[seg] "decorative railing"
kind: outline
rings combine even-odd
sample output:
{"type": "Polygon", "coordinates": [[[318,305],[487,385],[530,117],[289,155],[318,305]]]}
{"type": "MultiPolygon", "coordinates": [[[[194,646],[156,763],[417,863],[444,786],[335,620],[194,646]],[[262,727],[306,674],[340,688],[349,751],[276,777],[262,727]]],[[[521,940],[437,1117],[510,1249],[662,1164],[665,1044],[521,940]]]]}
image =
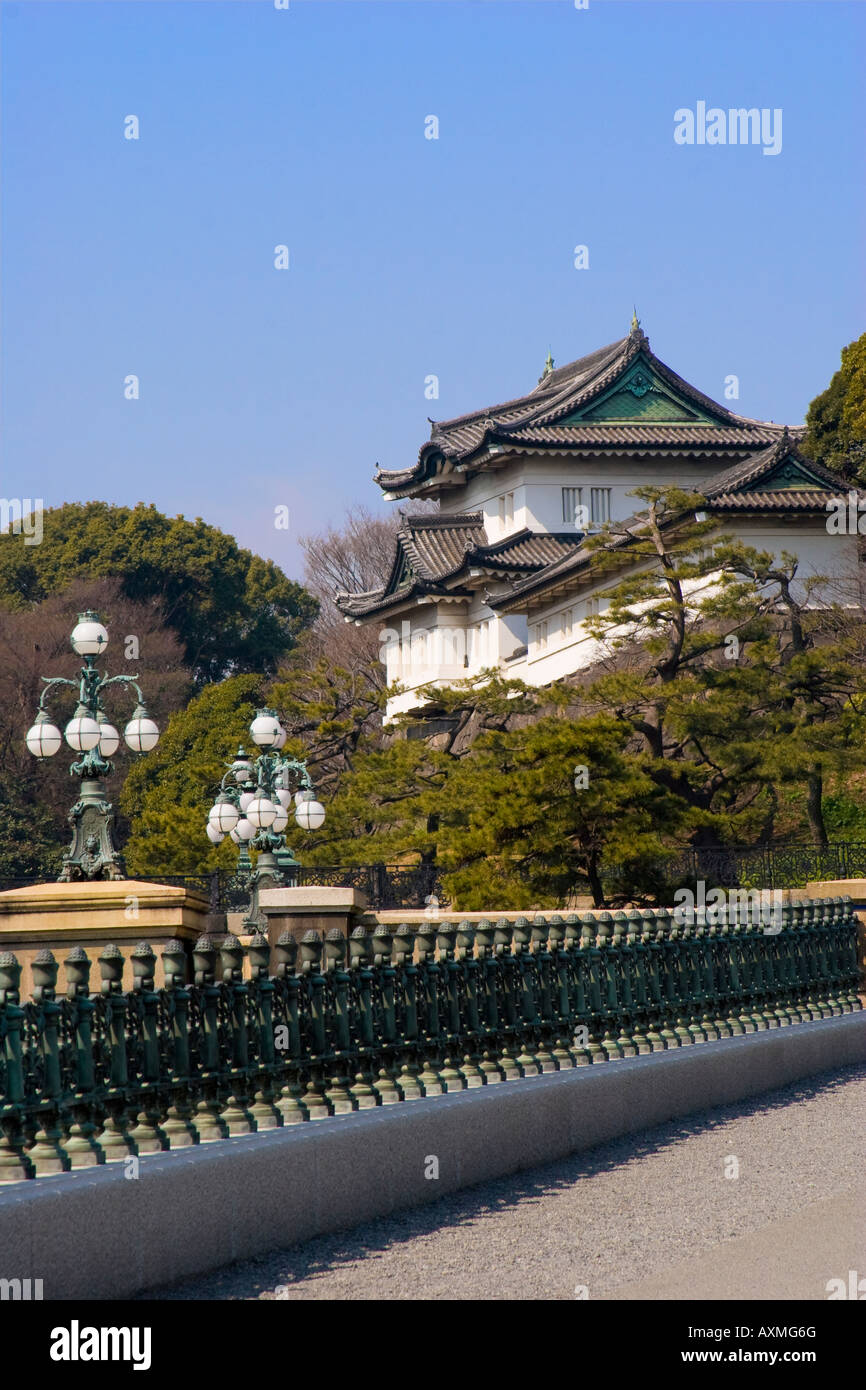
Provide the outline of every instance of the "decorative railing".
{"type": "Polygon", "coordinates": [[[173,940],[162,946],[165,987],[154,989],[156,956],[143,942],[131,954],[134,990],[122,991],[124,956],[111,944],[99,955],[100,991],[90,990],[91,961],[79,946],[64,959],[66,993],[57,994],[58,962],[44,949],[32,960],[33,998],[20,1003],[21,966],[11,952],[0,953],[0,1180],[13,1181],[376,1106],[824,1018],[858,1009],[857,923],[847,898],[784,905],[769,926],[758,905],[732,904],[715,923],[700,909],[682,920],[666,909],[483,921],[356,929],[347,942],[340,930],[279,938],[276,976],[269,977],[270,945],[259,933],[245,947],[234,937],[200,938],[192,949],[192,983],[185,945],[173,940]]]}
{"type": "MultiPolygon", "coordinates": [[[[711,886],[769,889],[804,886],[809,882],[866,879],[866,843],[838,842],[822,847],[806,845],[682,847],[658,865],[658,881],[667,885],[669,890],[702,881],[711,886]]],[[[295,871],[298,885],[357,888],[366,894],[369,907],[374,911],[424,909],[434,900],[442,907],[448,903],[439,867],[433,863],[402,865],[380,863],[354,866],[300,865],[295,871]]],[[[132,875],[137,878],[189,888],[208,899],[211,913],[246,909],[249,899],[249,883],[232,868],[197,874],[132,875]]],[[[623,882],[615,864],[603,867],[601,877],[609,901],[621,901],[635,892],[627,881],[623,882]]],[[[44,877],[0,879],[0,891],[45,882],[44,877]]],[[[588,884],[575,885],[579,893],[588,893],[588,884]]]]}
{"type": "Polygon", "coordinates": [[[391,865],[381,863],[354,867],[301,866],[298,872],[298,885],[356,887],[365,893],[370,908],[376,911],[407,909],[425,909],[433,899],[443,900],[440,872],[435,864],[391,865]]]}
{"type": "MultiPolygon", "coordinates": [[[[433,898],[441,899],[442,892],[439,872],[435,865],[389,865],[379,864],[352,866],[300,866],[294,871],[297,885],[356,888],[365,893],[369,907],[373,910],[425,909],[433,898]]],[[[246,909],[249,901],[249,883],[235,870],[228,869],[199,874],[131,874],[132,878],[188,888],[207,898],[212,913],[246,909]]],[[[0,892],[46,882],[45,877],[0,878],[0,892]]]]}
{"type": "Polygon", "coordinates": [[[769,889],[804,886],[809,882],[831,881],[866,878],[866,844],[857,842],[836,842],[825,846],[801,845],[748,846],[704,846],[683,848],[664,867],[665,881],[671,884],[700,880],[723,887],[750,887],[769,889]]]}

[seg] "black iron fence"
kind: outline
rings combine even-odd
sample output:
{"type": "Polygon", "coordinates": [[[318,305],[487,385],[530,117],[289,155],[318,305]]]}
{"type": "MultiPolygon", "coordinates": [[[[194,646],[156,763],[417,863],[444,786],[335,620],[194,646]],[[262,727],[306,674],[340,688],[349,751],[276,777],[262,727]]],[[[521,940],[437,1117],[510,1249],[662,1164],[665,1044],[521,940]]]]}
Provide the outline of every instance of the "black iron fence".
{"type": "Polygon", "coordinates": [[[407,865],[374,864],[365,866],[345,867],[301,866],[298,876],[299,885],[353,887],[365,893],[370,907],[376,910],[396,910],[402,908],[424,909],[435,900],[445,902],[439,871],[435,864],[407,865]]]}
{"type": "MultiPolygon", "coordinates": [[[[369,905],[374,910],[425,908],[442,897],[440,875],[435,865],[398,865],[375,864],[355,866],[300,866],[296,872],[298,886],[311,886],[356,888],[365,894],[369,905]]],[[[212,913],[241,910],[248,906],[249,888],[244,879],[232,870],[217,870],[204,874],[173,875],[169,873],[156,875],[136,874],[130,876],[142,881],[184,887],[197,892],[208,899],[212,913]]],[[[30,886],[47,880],[44,876],[0,879],[0,891],[30,886]]]]}
{"type": "MultiPolygon", "coordinates": [[[[839,842],[823,847],[805,845],[684,847],[659,866],[658,879],[669,890],[700,881],[724,888],[797,888],[814,881],[866,878],[866,843],[839,842]]],[[[372,910],[424,909],[432,905],[449,906],[439,870],[435,864],[399,865],[381,863],[355,866],[300,866],[297,872],[298,885],[353,888],[363,891],[372,910]]],[[[191,888],[208,899],[213,914],[244,909],[249,901],[249,888],[232,869],[194,875],[133,875],[138,879],[191,888]]],[[[628,885],[619,884],[614,867],[603,878],[610,889],[609,901],[631,897],[628,885]]],[[[42,877],[0,879],[0,891],[46,881],[42,877]]],[[[585,884],[576,891],[587,892],[585,884]]]]}
{"type": "Polygon", "coordinates": [[[802,887],[808,882],[866,878],[866,843],[839,842],[822,847],[811,845],[790,845],[735,847],[716,846],[684,848],[666,868],[666,878],[672,884],[702,880],[721,887],[791,888],[802,887]]]}

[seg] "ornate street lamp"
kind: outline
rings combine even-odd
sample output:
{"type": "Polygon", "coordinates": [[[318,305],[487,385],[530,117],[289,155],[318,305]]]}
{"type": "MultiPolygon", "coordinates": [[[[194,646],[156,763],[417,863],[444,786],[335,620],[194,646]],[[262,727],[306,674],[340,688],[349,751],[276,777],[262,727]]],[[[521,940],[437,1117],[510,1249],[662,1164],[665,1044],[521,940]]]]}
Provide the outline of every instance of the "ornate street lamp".
{"type": "Polygon", "coordinates": [[[242,746],[222,779],[217,797],[208,814],[206,833],[213,844],[220,844],[227,834],[239,846],[238,875],[250,888],[250,902],[244,925],[260,926],[258,895],[263,886],[296,886],[299,865],[284,837],[293,801],[295,822],[307,831],[319,829],[325,818],[325,809],[317,800],[305,761],[280,755],[287,736],[274,710],[258,710],[250,726],[250,737],[262,751],[253,763],[242,746]],[[250,845],[258,851],[254,869],[249,854],[250,845]]]}
{"type": "Polygon", "coordinates": [[[57,754],[63,740],[81,757],[70,765],[70,774],[81,779],[80,796],[67,815],[72,828],[72,843],[64,856],[59,881],[68,882],[77,879],[124,879],[123,860],[114,838],[114,814],[103,781],[114,769],[109,759],[120,747],[120,734],[108,719],[99,696],[106,687],[115,683],[133,687],[139,703],[124,730],[125,742],[134,753],[150,752],[158,742],[159,730],[145,708],[143,695],[136,680],[126,675],[100,677],[94,663],[109,641],[107,631],[94,611],[82,612],[70,638],[73,649],[84,661],[78,681],[61,677],[41,678],[44,683],[34,723],[25,736],[28,750],[40,760],[57,754]],[[54,686],[78,686],[80,700],[62,735],[45,708],[45,698],[54,686]]]}

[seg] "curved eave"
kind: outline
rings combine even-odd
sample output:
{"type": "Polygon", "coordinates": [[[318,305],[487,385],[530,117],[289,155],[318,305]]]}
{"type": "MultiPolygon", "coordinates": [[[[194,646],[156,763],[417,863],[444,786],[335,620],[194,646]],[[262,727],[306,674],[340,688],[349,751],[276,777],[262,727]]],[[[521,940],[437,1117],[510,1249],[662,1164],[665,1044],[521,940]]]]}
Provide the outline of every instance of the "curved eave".
{"type": "Polygon", "coordinates": [[[442,603],[469,603],[475,595],[472,591],[455,588],[448,590],[438,586],[423,587],[419,586],[402,594],[390,595],[379,603],[362,612],[358,611],[354,613],[343,611],[346,621],[359,625],[375,620],[384,620],[420,606],[442,603]]]}
{"type": "Polygon", "coordinates": [[[706,509],[710,514],[735,512],[741,515],[768,516],[778,516],[786,514],[826,516],[830,504],[846,499],[843,493],[836,494],[815,490],[797,490],[791,489],[775,493],[771,491],[717,496],[707,502],[706,509]]]}
{"type": "MultiPolygon", "coordinates": [[[[464,486],[478,473],[501,467],[516,457],[568,455],[581,458],[616,457],[641,458],[713,458],[738,460],[767,447],[771,440],[758,438],[670,440],[658,443],[633,439],[595,440],[587,443],[543,438],[515,440],[500,436],[486,442],[480,450],[451,465],[448,470],[429,478],[421,478],[388,486],[383,500],[402,500],[428,492],[464,486]]],[[[385,475],[379,475],[376,480],[382,488],[386,487],[385,475]]],[[[686,426],[694,431],[700,427],[686,426]]]]}

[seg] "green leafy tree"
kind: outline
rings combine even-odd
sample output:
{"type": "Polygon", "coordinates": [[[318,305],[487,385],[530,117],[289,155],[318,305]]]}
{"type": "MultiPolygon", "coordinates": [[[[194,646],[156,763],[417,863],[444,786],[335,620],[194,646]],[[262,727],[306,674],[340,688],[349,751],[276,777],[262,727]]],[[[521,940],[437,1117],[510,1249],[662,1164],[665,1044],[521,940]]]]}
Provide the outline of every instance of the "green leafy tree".
{"type": "Polygon", "coordinates": [[[220,782],[239,744],[248,740],[248,725],[263,702],[264,678],[249,674],[232,677],[206,688],[172,716],[156,750],[134,764],[121,794],[121,806],[130,823],[130,837],[125,849],[128,872],[135,874],[198,874],[217,868],[234,868],[238,849],[228,837],[217,847],[206,838],[205,822],[220,782]]]}
{"type": "Polygon", "coordinates": [[[39,546],[24,546],[19,535],[0,535],[0,605],[9,609],[27,608],[64,589],[76,578],[118,577],[128,599],[153,606],[182,642],[185,660],[198,684],[243,672],[273,673],[317,614],[317,601],[301,586],[289,580],[276,565],[239,547],[235,539],[199,519],[169,518],[152,506],[120,507],[100,502],[67,504],[43,513],[44,538],[39,546]]]}
{"type": "Polygon", "coordinates": [[[853,771],[866,765],[866,704],[863,697],[862,623],[841,605],[820,601],[824,582],[816,575],[797,581],[797,557],[785,553],[778,559],[767,553],[733,551],[728,559],[734,571],[746,576],[766,596],[764,600],[774,617],[769,638],[756,645],[750,654],[751,677],[759,696],[750,730],[764,776],[778,787],[802,786],[808,826],[814,843],[825,847],[829,841],[824,805],[824,791],[827,775],[853,771]]]}
{"type": "MultiPolygon", "coordinates": [[[[518,682],[505,681],[492,671],[457,683],[447,691],[431,687],[421,692],[430,702],[425,713],[440,716],[435,737],[415,737],[426,732],[424,723],[409,715],[382,728],[379,715],[370,719],[372,691],[365,688],[358,702],[356,686],[336,682],[329,685],[321,703],[326,717],[318,726],[314,723],[321,711],[314,700],[301,705],[313,726],[303,740],[314,762],[325,763],[333,769],[328,785],[333,790],[325,826],[298,849],[305,862],[358,864],[390,861],[436,863],[440,829],[441,796],[456,761],[469,752],[477,734],[488,728],[504,727],[510,718],[535,710],[537,697],[518,682]],[[332,736],[339,753],[337,771],[317,750],[328,749],[332,736]],[[330,719],[336,703],[341,717],[330,719]]],[[[274,700],[285,714],[288,703],[280,685],[274,686],[274,700]]],[[[289,716],[297,711],[289,700],[289,716]]]]}
{"type": "Polygon", "coordinates": [[[449,754],[429,747],[423,741],[394,738],[386,747],[362,746],[353,760],[351,771],[342,778],[334,798],[327,803],[327,818],[322,830],[308,836],[297,847],[297,855],[302,862],[314,864],[433,863],[437,856],[440,796],[454,760],[449,754]]]}
{"type": "Polygon", "coordinates": [[[806,416],[807,431],[801,445],[804,454],[853,482],[866,483],[866,332],[842,350],[840,368],[834,375],[827,389],[812,401],[806,416]]]}
{"type": "Polygon", "coordinates": [[[717,522],[695,519],[701,496],[670,488],[645,488],[634,494],[648,505],[627,527],[611,524],[590,543],[598,550],[597,571],[625,575],[605,591],[606,606],[586,625],[602,646],[603,659],[583,684],[586,709],[612,714],[632,731],[634,751],[640,753],[653,780],[690,808],[689,837],[706,842],[754,832],[755,822],[773,811],[760,777],[760,758],[748,725],[759,686],[746,659],[737,660],[749,643],[766,637],[768,628],[754,584],[723,569],[718,552],[729,540],[717,536],[717,522]]]}
{"type": "Polygon", "coordinates": [[[824,820],[830,839],[866,844],[866,807],[861,780],[860,785],[849,789],[831,790],[824,798],[822,808],[824,820]]]}
{"type": "Polygon", "coordinates": [[[58,817],[33,797],[32,782],[4,771],[0,779],[0,880],[40,877],[56,877],[60,869],[62,854],[68,838],[58,824],[58,817]]]}

